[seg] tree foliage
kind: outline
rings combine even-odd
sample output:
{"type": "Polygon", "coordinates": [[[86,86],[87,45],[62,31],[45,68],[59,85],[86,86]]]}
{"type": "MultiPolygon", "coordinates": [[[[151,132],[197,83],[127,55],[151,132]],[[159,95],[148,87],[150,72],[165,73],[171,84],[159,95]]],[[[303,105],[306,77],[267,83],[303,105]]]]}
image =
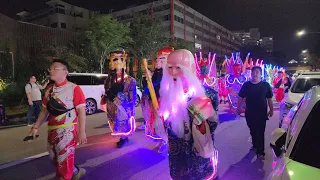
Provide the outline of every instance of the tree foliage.
{"type": "Polygon", "coordinates": [[[175,39],[174,42],[173,46],[175,50],[180,49],[185,49],[190,51],[193,52],[195,51],[194,44],[191,42],[185,41],[181,39],[175,39]]]}
{"type": "Polygon", "coordinates": [[[160,49],[166,46],[168,46],[169,42],[169,34],[163,31],[163,27],[161,25],[161,21],[158,17],[154,17],[148,14],[142,14],[138,13],[134,14],[133,18],[130,23],[131,27],[131,35],[132,41],[128,44],[128,48],[131,53],[138,59],[138,67],[137,74],[138,84],[141,85],[142,75],[142,59],[145,58],[149,60],[153,59],[153,55],[160,49]]]}
{"type": "Polygon", "coordinates": [[[10,52],[10,42],[9,40],[5,40],[5,41],[0,42],[0,79],[11,79],[13,76],[13,72],[12,55],[10,52]]]}
{"type": "Polygon", "coordinates": [[[91,58],[95,58],[92,63],[96,63],[100,64],[100,71],[103,72],[103,68],[108,55],[110,52],[122,46],[127,43],[131,40],[130,35],[130,29],[128,24],[123,24],[118,22],[113,18],[109,15],[97,15],[90,19],[88,31],[87,29],[86,34],[86,38],[88,39],[87,43],[89,43],[90,50],[91,54],[91,58]]]}

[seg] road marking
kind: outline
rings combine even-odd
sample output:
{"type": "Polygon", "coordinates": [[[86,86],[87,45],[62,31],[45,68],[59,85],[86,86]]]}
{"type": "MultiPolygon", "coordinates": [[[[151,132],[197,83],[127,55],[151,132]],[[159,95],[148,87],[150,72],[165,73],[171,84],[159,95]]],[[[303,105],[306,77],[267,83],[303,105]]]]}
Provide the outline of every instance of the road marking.
{"type": "Polygon", "coordinates": [[[4,164],[0,166],[0,170],[14,166],[30,161],[36,159],[43,157],[49,154],[48,152],[43,152],[45,153],[42,153],[32,156],[19,160],[14,161],[9,163],[4,164]]]}

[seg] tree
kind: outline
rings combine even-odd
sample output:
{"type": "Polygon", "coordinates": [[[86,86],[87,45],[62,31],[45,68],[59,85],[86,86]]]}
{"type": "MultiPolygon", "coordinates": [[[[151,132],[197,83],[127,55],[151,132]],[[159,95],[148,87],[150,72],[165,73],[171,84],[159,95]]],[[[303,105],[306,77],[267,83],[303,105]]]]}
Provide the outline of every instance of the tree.
{"type": "Polygon", "coordinates": [[[132,41],[128,44],[128,48],[131,53],[138,59],[138,65],[137,76],[138,84],[141,85],[142,75],[142,59],[146,58],[147,60],[153,59],[153,55],[159,50],[169,44],[169,34],[163,31],[163,28],[161,24],[161,20],[157,17],[154,17],[148,14],[142,14],[138,13],[134,14],[130,24],[131,26],[131,35],[132,41]]]}
{"type": "Polygon", "coordinates": [[[12,55],[10,51],[10,43],[9,39],[5,39],[7,40],[0,42],[0,79],[9,79],[13,78],[13,62],[12,55]]]}
{"type": "Polygon", "coordinates": [[[195,50],[194,45],[194,43],[182,40],[183,39],[175,39],[174,42],[173,47],[175,50],[180,49],[186,49],[192,52],[196,51],[195,50]]]}
{"type": "Polygon", "coordinates": [[[130,30],[128,24],[123,24],[118,22],[113,18],[109,15],[97,15],[90,19],[89,26],[88,30],[86,31],[86,35],[90,47],[91,55],[94,54],[98,55],[98,60],[95,60],[95,63],[100,63],[100,71],[102,74],[105,62],[109,53],[127,43],[131,40],[130,36],[130,30]]]}

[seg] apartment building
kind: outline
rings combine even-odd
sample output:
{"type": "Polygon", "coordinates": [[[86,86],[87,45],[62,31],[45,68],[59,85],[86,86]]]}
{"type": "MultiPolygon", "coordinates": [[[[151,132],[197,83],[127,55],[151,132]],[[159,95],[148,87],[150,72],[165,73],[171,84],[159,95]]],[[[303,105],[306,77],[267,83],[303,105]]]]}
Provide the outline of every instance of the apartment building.
{"type": "Polygon", "coordinates": [[[129,7],[125,7],[121,10],[117,11],[112,11],[108,12],[120,21],[127,21],[131,19],[134,13],[139,13],[147,12],[155,15],[161,17],[162,21],[162,25],[164,30],[170,32],[172,41],[178,39],[190,42],[194,44],[196,51],[202,51],[206,53],[210,51],[217,53],[217,57],[222,57],[225,55],[238,50],[241,45],[241,39],[236,37],[232,32],[205,16],[177,0],[161,0],[139,5],[134,5],[129,7]]]}
{"type": "Polygon", "coordinates": [[[47,26],[53,28],[58,28],[70,30],[75,31],[83,29],[88,25],[90,16],[92,12],[87,9],[82,8],[74,5],[72,5],[60,0],[51,0],[45,3],[49,7],[34,12],[30,12],[24,11],[17,13],[21,20],[22,21],[40,25],[47,26]]]}

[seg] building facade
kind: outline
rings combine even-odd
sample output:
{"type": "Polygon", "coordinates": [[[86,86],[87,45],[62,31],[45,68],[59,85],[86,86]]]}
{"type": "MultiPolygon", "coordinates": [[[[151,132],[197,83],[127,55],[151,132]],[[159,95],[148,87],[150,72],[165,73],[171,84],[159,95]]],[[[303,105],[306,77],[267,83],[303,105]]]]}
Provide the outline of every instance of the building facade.
{"type": "Polygon", "coordinates": [[[273,52],[273,37],[260,37],[260,33],[258,28],[251,28],[250,27],[249,32],[243,31],[234,31],[235,36],[241,39],[242,46],[259,46],[266,50],[265,51],[269,53],[273,52]]]}
{"type": "Polygon", "coordinates": [[[207,54],[209,51],[217,53],[217,57],[225,57],[223,56],[232,53],[230,52],[238,51],[241,44],[241,39],[236,37],[233,33],[205,16],[177,0],[160,0],[145,4],[134,6],[128,7],[122,10],[114,12],[110,12],[114,17],[120,21],[127,21],[132,18],[134,13],[138,13],[149,12],[156,16],[161,17],[162,21],[162,25],[164,30],[170,32],[172,41],[181,40],[193,43],[196,51],[201,51],[207,54]]]}
{"type": "Polygon", "coordinates": [[[24,11],[18,13],[22,21],[40,25],[47,26],[53,28],[58,28],[70,30],[75,31],[84,29],[88,24],[91,13],[89,10],[73,5],[67,3],[60,0],[51,0],[45,3],[49,6],[48,7],[32,13],[24,11]]]}
{"type": "MultiPolygon", "coordinates": [[[[78,33],[61,29],[54,28],[25,22],[17,21],[4,15],[0,13],[0,42],[6,42],[10,45],[9,50],[12,55],[12,66],[14,71],[17,58],[18,54],[22,53],[25,58],[33,58],[35,49],[39,44],[44,44],[48,46],[53,45],[60,46],[64,46],[73,45],[73,51],[80,52],[80,49],[82,37],[78,33]]],[[[0,47],[0,53],[4,51],[4,47],[0,47]]]]}

